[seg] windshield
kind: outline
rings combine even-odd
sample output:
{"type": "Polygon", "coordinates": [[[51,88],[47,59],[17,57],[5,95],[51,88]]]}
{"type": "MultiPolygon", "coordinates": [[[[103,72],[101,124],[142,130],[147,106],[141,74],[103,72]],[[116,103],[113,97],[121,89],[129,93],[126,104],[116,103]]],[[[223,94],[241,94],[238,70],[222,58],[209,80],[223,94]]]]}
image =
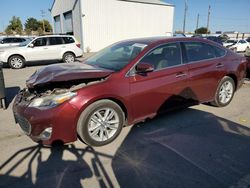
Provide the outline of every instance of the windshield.
{"type": "Polygon", "coordinates": [[[33,39],[27,38],[29,39],[25,39],[27,40],[19,44],[19,46],[25,46],[29,44],[32,40],[33,39]]]}
{"type": "Polygon", "coordinates": [[[120,42],[122,43],[117,43],[102,50],[93,56],[88,59],[87,59],[86,63],[95,66],[115,71],[119,71],[120,70],[124,67],[136,57],[137,57],[142,50],[148,45],[146,44],[139,43],[133,42],[120,42]]]}

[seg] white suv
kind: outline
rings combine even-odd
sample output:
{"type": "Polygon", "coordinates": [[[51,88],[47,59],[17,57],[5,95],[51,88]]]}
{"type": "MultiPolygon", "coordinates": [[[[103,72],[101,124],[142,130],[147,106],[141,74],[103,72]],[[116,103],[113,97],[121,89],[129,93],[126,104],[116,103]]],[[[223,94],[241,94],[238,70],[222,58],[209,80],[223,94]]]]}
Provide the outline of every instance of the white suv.
{"type": "Polygon", "coordinates": [[[237,40],[229,40],[227,41],[222,45],[236,52],[243,52],[250,48],[250,44],[245,40],[244,39],[241,39],[237,40]]]}
{"type": "Polygon", "coordinates": [[[83,51],[80,47],[80,45],[77,41],[73,36],[63,35],[51,35],[47,36],[42,36],[36,38],[30,42],[23,43],[18,47],[0,49],[0,62],[8,63],[11,68],[15,69],[19,69],[24,67],[26,62],[44,61],[51,60],[62,60],[67,63],[74,62],[76,57],[79,57],[83,55],[83,51]]]}

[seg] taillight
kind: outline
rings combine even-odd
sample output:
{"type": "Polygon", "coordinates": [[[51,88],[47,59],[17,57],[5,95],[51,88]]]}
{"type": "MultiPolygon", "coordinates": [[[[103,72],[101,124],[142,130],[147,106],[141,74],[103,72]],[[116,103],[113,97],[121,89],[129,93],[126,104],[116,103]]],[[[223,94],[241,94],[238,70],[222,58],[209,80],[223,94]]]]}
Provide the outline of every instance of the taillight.
{"type": "Polygon", "coordinates": [[[81,45],[80,44],[76,44],[77,47],[80,48],[81,48],[81,45]]]}

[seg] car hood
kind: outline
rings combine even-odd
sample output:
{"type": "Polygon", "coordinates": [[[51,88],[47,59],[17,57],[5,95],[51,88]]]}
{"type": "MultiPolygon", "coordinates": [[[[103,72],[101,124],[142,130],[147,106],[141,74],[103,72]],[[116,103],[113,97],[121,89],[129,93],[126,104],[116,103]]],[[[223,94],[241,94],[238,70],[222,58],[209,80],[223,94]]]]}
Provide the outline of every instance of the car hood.
{"type": "Polygon", "coordinates": [[[42,68],[36,71],[26,82],[27,87],[30,88],[34,88],[35,86],[39,86],[45,84],[56,82],[63,82],[76,80],[93,79],[97,78],[102,78],[106,77],[114,72],[114,71],[97,67],[92,66],[84,63],[79,63],[75,62],[77,63],[71,63],[69,64],[67,63],[52,65],[42,68]]]}

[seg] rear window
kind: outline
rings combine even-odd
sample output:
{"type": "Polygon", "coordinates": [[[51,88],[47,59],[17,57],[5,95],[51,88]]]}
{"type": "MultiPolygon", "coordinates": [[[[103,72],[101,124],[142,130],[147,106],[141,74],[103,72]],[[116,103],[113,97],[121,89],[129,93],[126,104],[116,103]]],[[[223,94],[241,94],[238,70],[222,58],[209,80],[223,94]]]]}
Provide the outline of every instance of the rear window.
{"type": "Polygon", "coordinates": [[[213,46],[213,47],[215,51],[216,57],[222,57],[226,54],[226,50],[220,48],[215,46],[213,46]]]}
{"type": "Polygon", "coordinates": [[[49,37],[49,44],[52,45],[60,45],[64,43],[62,39],[62,37],[49,37]]]}
{"type": "Polygon", "coordinates": [[[14,38],[14,43],[20,43],[25,41],[25,39],[21,38],[14,38]]]}
{"type": "Polygon", "coordinates": [[[74,43],[76,41],[71,37],[63,37],[64,43],[67,44],[74,43]]]}
{"type": "Polygon", "coordinates": [[[13,38],[4,38],[2,41],[2,43],[13,43],[13,38]]]}
{"type": "Polygon", "coordinates": [[[197,61],[205,60],[207,59],[211,59],[216,57],[215,51],[213,47],[213,46],[204,43],[198,42],[185,42],[184,44],[187,52],[188,62],[197,61]]]}

